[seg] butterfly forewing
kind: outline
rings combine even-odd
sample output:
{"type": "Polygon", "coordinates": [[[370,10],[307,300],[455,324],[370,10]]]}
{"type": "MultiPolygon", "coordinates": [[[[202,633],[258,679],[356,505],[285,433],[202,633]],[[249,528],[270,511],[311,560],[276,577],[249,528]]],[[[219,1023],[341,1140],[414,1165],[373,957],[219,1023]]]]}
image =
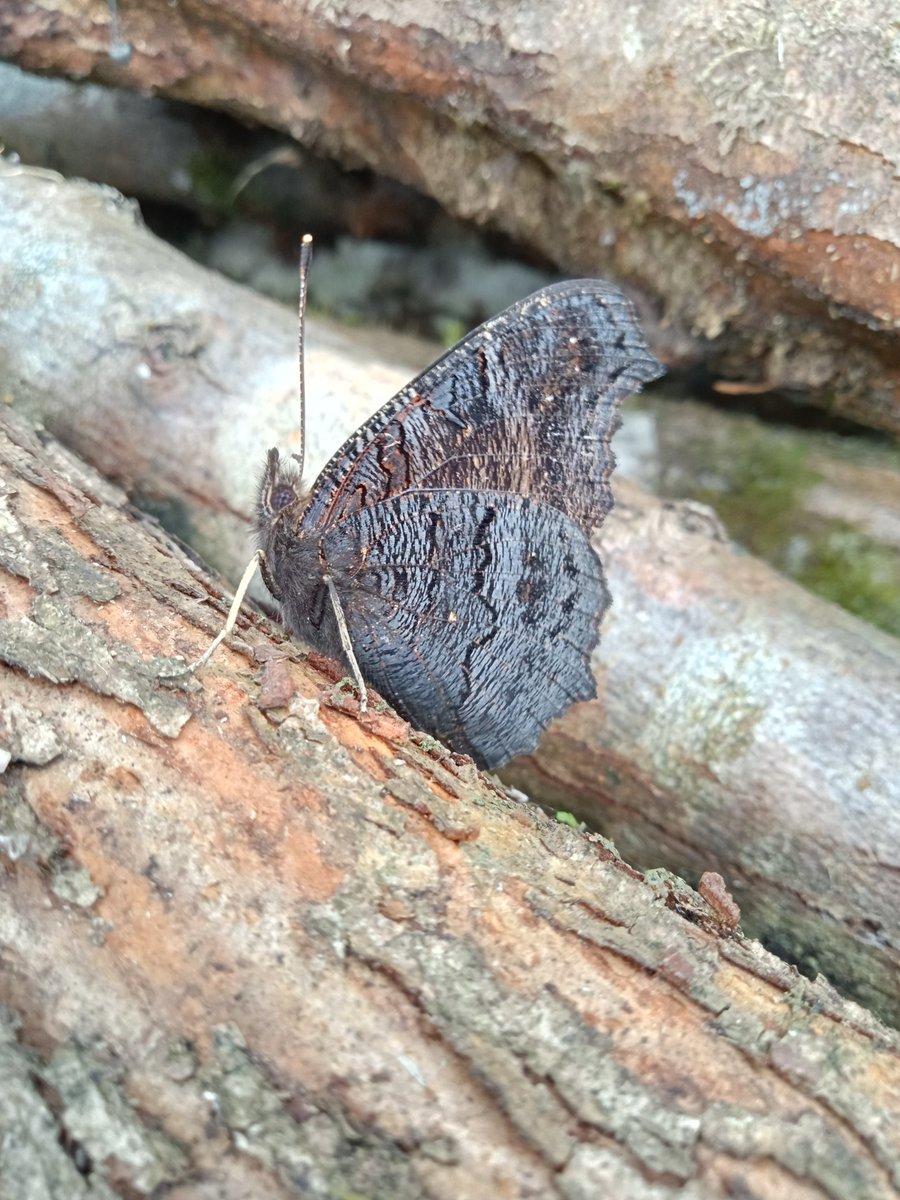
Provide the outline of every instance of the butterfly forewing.
{"type": "Polygon", "coordinates": [[[368,506],[414,487],[464,487],[510,491],[549,503],[586,527],[599,523],[611,506],[608,481],[614,462],[608,441],[617,427],[620,401],[662,372],[647,348],[628,302],[617,289],[599,280],[578,280],[546,287],[479,327],[393,398],[338,451],[315,484],[301,522],[306,529],[324,528],[368,506]]]}

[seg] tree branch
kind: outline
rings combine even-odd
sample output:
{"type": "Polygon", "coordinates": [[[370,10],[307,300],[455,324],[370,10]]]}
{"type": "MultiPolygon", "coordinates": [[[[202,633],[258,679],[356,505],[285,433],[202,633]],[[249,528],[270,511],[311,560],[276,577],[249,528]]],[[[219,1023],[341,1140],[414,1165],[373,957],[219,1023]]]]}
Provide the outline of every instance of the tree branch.
{"type": "Polygon", "coordinates": [[[501,227],[570,269],[628,281],[641,298],[655,348],[667,361],[703,363],[728,383],[783,389],[878,428],[900,430],[900,393],[896,325],[900,315],[900,226],[895,212],[895,67],[886,35],[894,15],[887,2],[870,5],[861,24],[857,5],[802,3],[761,15],[736,0],[635,11],[613,3],[490,10],[465,2],[426,5],[411,23],[406,5],[215,0],[174,9],[164,0],[124,9],[118,53],[106,8],[62,5],[56,0],[11,0],[0,26],[0,55],[33,70],[59,72],[214,106],[288,132],[318,152],[368,166],[426,192],[458,214],[501,227]]]}

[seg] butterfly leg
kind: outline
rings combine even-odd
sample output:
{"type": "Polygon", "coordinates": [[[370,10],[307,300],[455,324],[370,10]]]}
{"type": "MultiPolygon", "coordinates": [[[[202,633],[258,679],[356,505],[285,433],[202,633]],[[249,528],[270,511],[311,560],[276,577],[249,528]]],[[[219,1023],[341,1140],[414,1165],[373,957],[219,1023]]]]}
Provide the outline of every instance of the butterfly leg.
{"type": "Polygon", "coordinates": [[[257,554],[261,576],[266,587],[276,601],[281,602],[282,598],[281,590],[269,568],[268,562],[263,551],[259,550],[257,554]]]}
{"type": "Polygon", "coordinates": [[[262,550],[257,550],[253,557],[247,565],[236,591],[223,628],[206,650],[197,660],[171,673],[170,677],[194,673],[207,662],[218,647],[233,630],[242,604],[257,567],[262,567],[265,557],[262,550]]]}
{"type": "Polygon", "coordinates": [[[367,691],[361,672],[353,651],[352,644],[341,604],[336,589],[330,576],[325,574],[322,578],[328,589],[339,632],[342,648],[349,662],[360,697],[360,710],[364,713],[367,709],[367,691]]]}

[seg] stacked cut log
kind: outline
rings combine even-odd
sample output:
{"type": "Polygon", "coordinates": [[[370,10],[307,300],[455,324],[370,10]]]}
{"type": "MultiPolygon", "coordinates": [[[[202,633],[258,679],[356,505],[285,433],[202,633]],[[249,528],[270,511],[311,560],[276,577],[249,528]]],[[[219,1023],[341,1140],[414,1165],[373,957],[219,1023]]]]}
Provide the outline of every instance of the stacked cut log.
{"type": "MultiPolygon", "coordinates": [[[[606,842],[521,805],[383,710],[364,717],[334,676],[253,616],[198,680],[170,679],[174,655],[194,656],[220,624],[228,596],[110,484],[56,443],[54,435],[171,518],[228,574],[243,564],[258,456],[273,441],[289,446],[294,416],[293,316],[191,264],[143,231],[133,208],[100,190],[8,166],[0,177],[0,291],[17,298],[1,317],[7,365],[2,451],[3,512],[0,739],[8,760],[3,780],[0,990],[7,1009],[3,1057],[17,1103],[4,1111],[4,1185],[27,1197],[34,1179],[53,1178],[58,1195],[146,1193],[166,1183],[180,1196],[297,1195],[624,1195],[890,1196],[900,1180],[897,1037],[821,979],[813,984],[737,930],[730,884],[751,920],[840,971],[864,1000],[890,1017],[896,982],[890,779],[878,775],[889,751],[897,646],[731,551],[708,511],[661,504],[625,486],[601,544],[617,603],[597,656],[601,700],[573,711],[551,731],[523,782],[548,798],[595,797],[629,854],[674,856],[703,880],[700,896],[667,871],[636,872],[606,842]],[[848,702],[865,714],[852,740],[839,726],[848,702]]],[[[333,396],[384,400],[400,377],[335,334],[313,326],[309,367],[313,391],[331,390],[312,435],[319,463],[361,413],[334,414],[333,396]]]]}
{"type": "Polygon", "coordinates": [[[399,0],[324,5],[304,0],[217,0],[173,9],[167,0],[154,0],[125,10],[115,26],[105,5],[64,5],[55,0],[9,0],[0,19],[0,56],[24,66],[191,101],[283,130],[316,151],[411,185],[460,215],[494,225],[539,248],[571,272],[607,274],[632,285],[658,352],[671,364],[704,364],[730,391],[780,389],[876,428],[900,431],[900,207],[897,203],[897,113],[893,7],[888,0],[799,3],[760,13],[737,0],[631,8],[606,0],[590,5],[484,6],[471,0],[423,5],[415,15],[399,0]]]}

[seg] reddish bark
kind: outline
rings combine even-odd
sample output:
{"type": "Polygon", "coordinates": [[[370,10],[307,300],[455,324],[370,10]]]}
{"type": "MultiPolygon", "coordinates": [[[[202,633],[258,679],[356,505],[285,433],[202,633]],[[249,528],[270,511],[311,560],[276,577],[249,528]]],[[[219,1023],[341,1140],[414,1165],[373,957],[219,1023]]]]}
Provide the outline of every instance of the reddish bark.
{"type": "MultiPolygon", "coordinates": [[[[900,938],[897,811],[896,730],[900,725],[900,651],[896,642],[791,585],[761,563],[733,550],[707,508],[660,503],[620,481],[617,508],[605,526],[601,547],[614,598],[595,663],[601,699],[575,709],[549,732],[537,757],[511,769],[519,785],[557,807],[589,813],[640,868],[664,865],[696,879],[709,868],[722,874],[742,909],[744,927],[814,971],[821,970],[890,1020],[898,1020],[900,938]]],[[[143,499],[149,496],[216,565],[235,578],[244,566],[256,476],[268,445],[295,446],[295,317],[198,268],[138,228],[129,212],[95,189],[8,169],[0,184],[16,203],[0,209],[0,292],[23,299],[0,313],[10,397],[143,499]]],[[[368,351],[313,326],[309,368],[314,469],[368,413],[408,378],[368,351]]]]}
{"type": "MultiPolygon", "coordinates": [[[[0,999],[13,1013],[0,1009],[0,1196],[31,1200],[44,1195],[130,1197],[164,1189],[183,1200],[361,1194],[406,1197],[590,1197],[606,1194],[649,1200],[678,1195],[889,1199],[900,1181],[900,1045],[873,1017],[728,931],[701,898],[672,876],[640,877],[600,842],[507,799],[468,766],[418,747],[401,724],[375,727],[334,699],[332,686],[296,654],[283,662],[296,690],[285,708],[260,711],[253,659],[225,648],[199,680],[164,683],[167,653],[197,651],[220,616],[197,603],[212,587],[106,483],[10,413],[0,417],[0,480],[4,534],[0,580],[0,738],[8,759],[0,784],[0,999]]],[[[274,647],[264,626],[241,631],[270,663],[274,647]]]]}

